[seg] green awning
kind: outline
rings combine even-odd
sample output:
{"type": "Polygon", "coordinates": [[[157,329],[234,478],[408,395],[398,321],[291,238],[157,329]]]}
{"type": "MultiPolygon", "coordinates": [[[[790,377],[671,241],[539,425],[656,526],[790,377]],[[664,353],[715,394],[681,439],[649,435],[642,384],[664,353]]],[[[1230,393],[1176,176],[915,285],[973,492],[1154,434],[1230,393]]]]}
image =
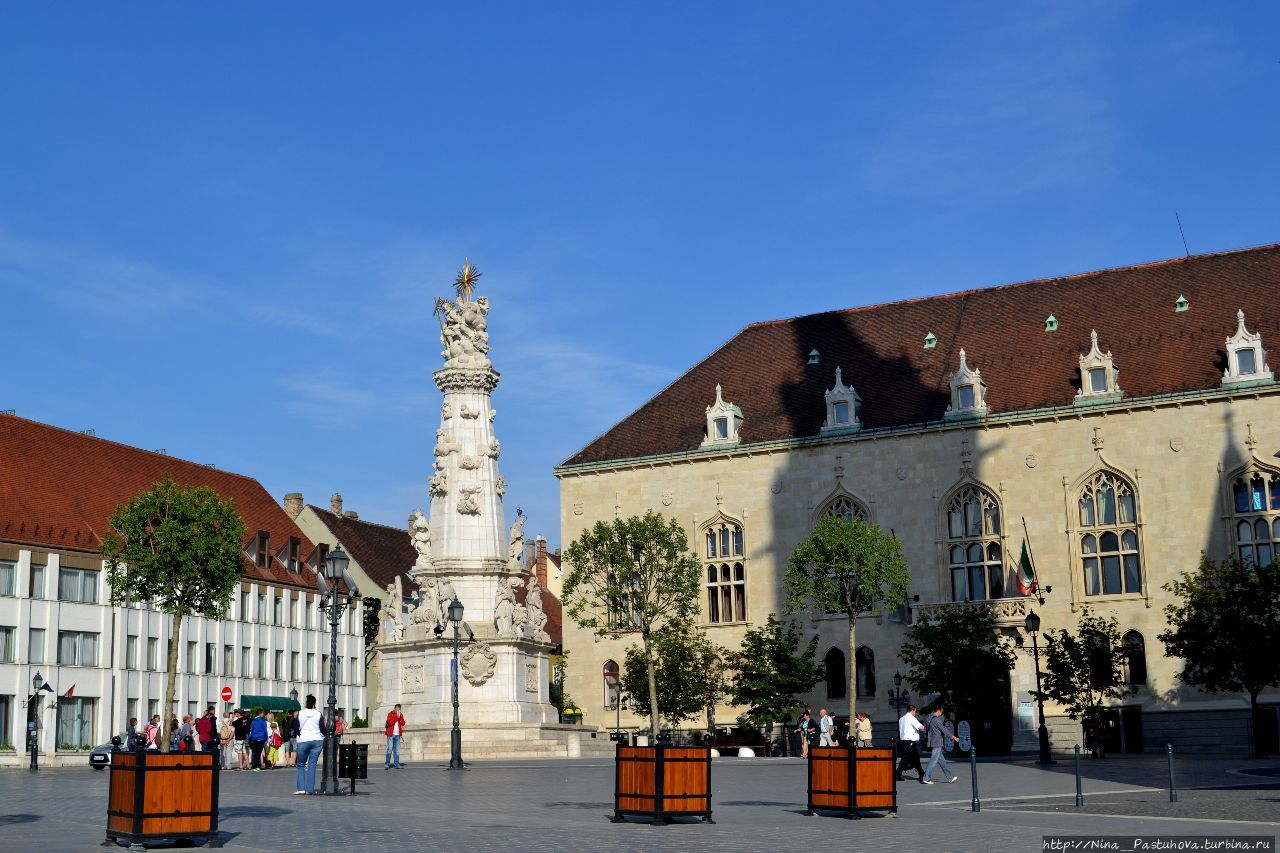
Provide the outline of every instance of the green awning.
{"type": "Polygon", "coordinates": [[[296,711],[301,710],[300,704],[295,700],[287,696],[243,695],[233,703],[234,707],[240,708],[250,711],[260,707],[265,711],[296,711]]]}

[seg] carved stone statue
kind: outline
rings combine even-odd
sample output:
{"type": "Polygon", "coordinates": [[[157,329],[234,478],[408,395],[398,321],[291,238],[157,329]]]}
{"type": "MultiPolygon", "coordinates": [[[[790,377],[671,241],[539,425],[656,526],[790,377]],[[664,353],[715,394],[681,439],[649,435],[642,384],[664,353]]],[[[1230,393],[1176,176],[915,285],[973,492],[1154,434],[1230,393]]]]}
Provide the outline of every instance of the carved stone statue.
{"type": "Polygon", "coordinates": [[[499,441],[495,438],[490,440],[487,450],[487,455],[492,458],[496,459],[500,456],[501,448],[499,441]]]}
{"type": "Polygon", "coordinates": [[[461,496],[459,500],[457,509],[460,514],[469,515],[480,515],[479,494],[482,488],[480,484],[469,484],[461,487],[459,491],[461,496]]]}
{"type": "Polygon", "coordinates": [[[509,638],[517,636],[514,627],[514,612],[516,605],[516,599],[513,590],[506,576],[499,576],[496,585],[494,607],[494,625],[498,637],[509,638]]]}
{"type": "Polygon", "coordinates": [[[427,577],[424,583],[419,585],[419,602],[412,614],[412,621],[416,624],[428,623],[436,624],[440,611],[436,580],[431,577],[427,577]]]}
{"type": "Polygon", "coordinates": [[[447,420],[453,417],[451,401],[446,400],[442,405],[441,414],[443,420],[447,420]]]}
{"type": "Polygon", "coordinates": [[[402,585],[398,575],[393,582],[388,584],[386,588],[387,598],[379,614],[385,628],[384,634],[393,642],[402,641],[404,632],[403,619],[403,598],[402,585]]]}
{"type": "Polygon", "coordinates": [[[421,510],[415,510],[411,519],[409,528],[412,544],[417,554],[414,568],[418,570],[427,570],[431,567],[432,553],[432,542],[427,518],[421,510]]]}
{"type": "Polygon", "coordinates": [[[480,410],[473,407],[469,404],[465,402],[461,404],[460,411],[461,417],[467,419],[478,419],[480,412],[480,410]]]}
{"type": "Polygon", "coordinates": [[[530,631],[534,639],[543,642],[547,642],[551,639],[544,629],[548,619],[542,605],[542,589],[535,575],[530,575],[525,587],[525,606],[528,616],[530,631]]]}
{"type": "Polygon", "coordinates": [[[520,573],[523,569],[521,560],[524,552],[524,535],[523,530],[527,518],[521,510],[517,510],[516,520],[511,526],[509,534],[508,559],[508,570],[515,573],[520,573]]]}
{"type": "Polygon", "coordinates": [[[435,456],[439,457],[443,457],[453,453],[461,453],[461,444],[455,439],[446,435],[445,429],[441,428],[436,431],[437,442],[434,451],[435,456]]]}
{"type": "Polygon", "coordinates": [[[433,497],[447,495],[447,472],[443,471],[439,471],[428,479],[429,494],[433,497]]]}
{"type": "Polygon", "coordinates": [[[466,470],[478,470],[484,463],[484,458],[479,456],[461,456],[458,462],[459,468],[466,470]]]}
{"type": "Polygon", "coordinates": [[[496,417],[496,409],[490,409],[488,419],[491,424],[493,423],[496,417]]]}
{"type": "Polygon", "coordinates": [[[505,479],[502,475],[499,475],[495,481],[494,486],[495,492],[500,496],[504,496],[507,489],[507,483],[505,479]]]}
{"type": "Polygon", "coordinates": [[[451,581],[446,577],[440,577],[437,584],[437,598],[439,610],[439,617],[438,624],[448,624],[448,619],[447,609],[449,605],[457,596],[451,581]]]}
{"type": "Polygon", "coordinates": [[[489,368],[491,363],[487,356],[489,350],[487,328],[488,299],[482,296],[475,301],[460,295],[455,301],[436,299],[435,312],[441,323],[441,341],[445,348],[441,354],[448,368],[481,369],[489,368]]]}

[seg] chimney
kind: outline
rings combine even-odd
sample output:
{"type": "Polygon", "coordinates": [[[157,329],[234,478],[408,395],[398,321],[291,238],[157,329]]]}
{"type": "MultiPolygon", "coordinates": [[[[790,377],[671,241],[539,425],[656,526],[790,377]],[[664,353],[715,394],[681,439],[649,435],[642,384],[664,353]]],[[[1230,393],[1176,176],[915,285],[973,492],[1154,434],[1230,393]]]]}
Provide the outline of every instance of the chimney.
{"type": "Polygon", "coordinates": [[[348,510],[343,513],[343,517],[349,519],[358,520],[359,518],[358,512],[352,510],[348,510]]]}
{"type": "Polygon", "coordinates": [[[331,497],[331,513],[340,517],[343,515],[343,499],[341,494],[335,492],[331,497]]]}
{"type": "Polygon", "coordinates": [[[285,494],[284,501],[284,509],[287,515],[292,519],[296,520],[304,506],[303,496],[299,491],[285,494]]]}

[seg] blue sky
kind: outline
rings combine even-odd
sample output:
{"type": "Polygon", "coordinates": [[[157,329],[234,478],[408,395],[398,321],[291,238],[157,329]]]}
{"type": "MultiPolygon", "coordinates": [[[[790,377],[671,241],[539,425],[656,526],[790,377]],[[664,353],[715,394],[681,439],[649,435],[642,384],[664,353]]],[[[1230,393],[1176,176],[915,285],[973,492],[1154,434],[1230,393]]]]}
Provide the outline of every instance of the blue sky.
{"type": "Polygon", "coordinates": [[[10,4],[0,36],[0,275],[8,369],[0,383],[0,409],[255,476],[278,498],[295,489],[320,505],[337,489],[362,517],[398,525],[422,505],[438,414],[438,329],[429,311],[467,255],[483,270],[500,385],[495,397],[509,512],[523,505],[536,532],[559,544],[558,486],[550,470],[750,322],[1171,257],[1183,253],[1173,212],[1179,210],[1192,253],[1280,241],[1278,5],[1180,3],[716,4],[330,4],[10,4]]]}

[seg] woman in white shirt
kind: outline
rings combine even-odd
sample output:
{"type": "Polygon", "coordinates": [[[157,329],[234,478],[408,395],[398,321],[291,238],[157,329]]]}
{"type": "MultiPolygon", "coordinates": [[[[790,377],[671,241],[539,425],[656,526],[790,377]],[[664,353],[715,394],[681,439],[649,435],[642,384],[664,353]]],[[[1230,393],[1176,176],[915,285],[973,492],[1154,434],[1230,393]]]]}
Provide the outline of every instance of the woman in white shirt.
{"type": "Polygon", "coordinates": [[[316,793],[314,789],[317,764],[324,740],[321,713],[316,708],[316,696],[307,694],[305,701],[306,707],[300,711],[298,716],[299,726],[296,773],[296,788],[295,795],[311,794],[316,793]]]}

